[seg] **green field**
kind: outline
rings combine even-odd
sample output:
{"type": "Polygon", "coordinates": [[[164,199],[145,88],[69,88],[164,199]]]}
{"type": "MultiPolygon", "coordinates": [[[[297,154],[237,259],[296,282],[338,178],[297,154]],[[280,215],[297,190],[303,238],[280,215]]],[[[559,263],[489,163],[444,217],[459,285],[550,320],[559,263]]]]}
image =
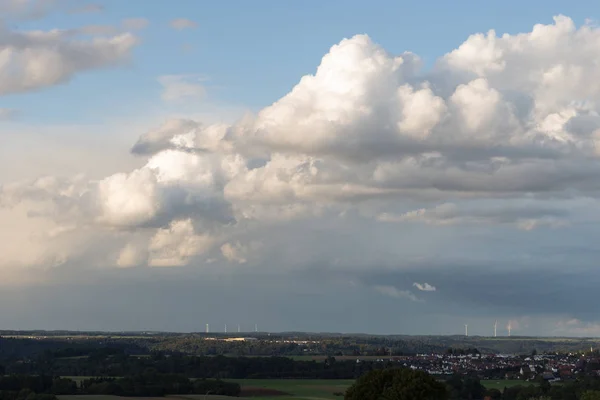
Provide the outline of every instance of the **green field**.
{"type": "MultiPolygon", "coordinates": [[[[343,396],[335,396],[334,393],[344,393],[347,388],[355,381],[351,380],[330,380],[276,379],[252,380],[254,379],[227,379],[227,381],[238,382],[242,388],[244,397],[250,397],[255,400],[324,400],[343,399],[343,396]]],[[[58,396],[60,400],[117,400],[132,399],[113,396],[74,395],[72,396],[58,396]]],[[[175,395],[167,397],[172,399],[195,400],[201,400],[206,397],[203,395],[175,395]]],[[[205,399],[215,400],[222,399],[231,399],[230,397],[218,396],[209,396],[205,399]]],[[[88,377],[67,377],[74,380],[81,380],[88,377]]],[[[157,400],[154,398],[135,398],[142,400],[157,400]]]]}
{"type": "MultiPolygon", "coordinates": [[[[227,381],[239,382],[245,397],[255,400],[342,400],[344,396],[337,396],[333,393],[343,393],[355,381],[351,380],[273,379],[227,379],[227,381]],[[279,394],[273,391],[281,392],[279,394]]],[[[531,385],[535,383],[519,380],[482,380],[481,382],[487,389],[497,389],[501,391],[506,387],[521,385],[531,385]]],[[[96,395],[76,395],[72,396],[58,396],[60,400],[131,400],[131,398],[125,398],[114,396],[96,395]]],[[[172,400],[203,400],[205,395],[173,395],[167,397],[172,400]]],[[[206,400],[220,400],[231,399],[231,397],[207,395],[206,400]]],[[[139,400],[157,400],[160,398],[135,398],[139,400]]],[[[68,377],[72,379],[79,377],[68,377]]]]}
{"type": "Polygon", "coordinates": [[[484,386],[489,389],[497,389],[501,391],[506,387],[520,386],[527,386],[534,385],[534,382],[519,380],[482,380],[481,383],[484,386]]]}
{"type": "MultiPolygon", "coordinates": [[[[219,396],[215,396],[207,395],[209,396],[199,395],[173,396],[161,397],[123,397],[108,395],[65,395],[61,396],[56,396],[61,400],[205,400],[228,400],[239,399],[235,397],[219,396]]],[[[252,398],[255,400],[260,400],[262,399],[256,398],[252,398]]],[[[274,397],[269,397],[272,399],[274,397]]]]}
{"type": "Polygon", "coordinates": [[[233,380],[241,385],[243,390],[250,388],[259,388],[272,389],[287,393],[293,396],[269,396],[268,398],[273,400],[294,399],[310,399],[314,400],[319,399],[342,399],[344,396],[335,396],[334,393],[344,393],[347,388],[355,382],[352,380],[321,380],[283,379],[279,380],[275,379],[257,380],[245,379],[233,380]]]}

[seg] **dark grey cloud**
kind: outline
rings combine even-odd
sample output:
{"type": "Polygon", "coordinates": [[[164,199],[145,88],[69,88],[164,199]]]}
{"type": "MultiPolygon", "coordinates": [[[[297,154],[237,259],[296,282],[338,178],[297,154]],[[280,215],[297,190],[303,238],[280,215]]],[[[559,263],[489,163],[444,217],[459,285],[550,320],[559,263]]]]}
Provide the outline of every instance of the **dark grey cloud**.
{"type": "Polygon", "coordinates": [[[196,331],[203,330],[206,323],[210,323],[214,330],[227,324],[238,324],[250,328],[256,323],[264,330],[357,330],[365,321],[364,316],[355,320],[339,317],[351,309],[366,316],[369,303],[361,293],[350,294],[345,287],[338,288],[333,282],[321,283],[305,276],[268,274],[245,274],[210,276],[191,269],[165,270],[132,269],[104,272],[86,271],[86,277],[70,277],[70,283],[60,282],[56,284],[23,288],[8,288],[0,293],[3,326],[26,328],[88,329],[196,331]],[[8,307],[7,298],[19,299],[19,307],[8,307]]]}
{"type": "MultiPolygon", "coordinates": [[[[436,291],[427,293],[425,306],[430,313],[436,310],[473,319],[492,318],[500,316],[529,317],[553,316],[558,317],[566,315],[585,321],[597,321],[597,311],[593,301],[600,283],[600,274],[595,267],[594,259],[599,255],[597,251],[581,260],[577,248],[568,250],[570,261],[555,260],[551,257],[540,256],[532,263],[503,261],[501,255],[495,255],[501,260],[481,262],[466,261],[459,263],[447,261],[406,266],[400,271],[387,268],[375,268],[371,271],[357,274],[357,280],[365,287],[375,287],[379,285],[388,285],[403,290],[409,290],[413,282],[424,281],[436,286],[436,291]]],[[[536,332],[534,327],[532,333],[536,332]]]]}
{"type": "Polygon", "coordinates": [[[208,322],[215,331],[226,324],[252,328],[256,322],[263,330],[276,331],[300,330],[305,331],[355,332],[410,334],[460,333],[463,322],[468,320],[473,333],[490,334],[486,330],[494,319],[500,319],[502,324],[511,319],[528,318],[531,322],[527,329],[521,328],[521,334],[547,334],[548,324],[536,322],[536,318],[560,320],[565,314],[586,321],[593,321],[596,312],[592,302],[599,279],[597,275],[581,285],[581,275],[540,270],[523,273],[503,273],[484,265],[464,267],[452,265],[394,272],[377,271],[367,274],[321,272],[315,275],[305,272],[265,273],[207,274],[201,264],[191,268],[173,269],[83,270],[78,266],[76,270],[53,271],[54,276],[43,285],[15,288],[3,288],[0,294],[1,324],[15,328],[132,330],[201,331],[208,322]],[[414,279],[427,280],[437,285],[437,291],[418,294],[425,301],[415,302],[405,298],[383,295],[374,288],[378,285],[392,286],[408,291],[414,279]]]}

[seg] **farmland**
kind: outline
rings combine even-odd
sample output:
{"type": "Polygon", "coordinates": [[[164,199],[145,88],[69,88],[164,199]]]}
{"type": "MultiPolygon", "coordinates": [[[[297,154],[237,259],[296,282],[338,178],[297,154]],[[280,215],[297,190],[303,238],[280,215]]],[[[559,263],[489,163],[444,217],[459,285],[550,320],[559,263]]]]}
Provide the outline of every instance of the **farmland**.
{"type": "MultiPolygon", "coordinates": [[[[292,379],[238,379],[233,381],[239,383],[242,388],[242,396],[258,400],[330,400],[344,398],[338,393],[344,393],[354,380],[314,380],[292,379]]],[[[486,388],[502,390],[506,387],[511,387],[521,385],[529,386],[533,383],[520,380],[486,380],[481,382],[486,388]]],[[[72,395],[68,396],[58,396],[60,400],[122,400],[131,398],[103,395],[72,395]]],[[[165,399],[172,400],[203,400],[205,395],[170,395],[165,399]]],[[[220,396],[213,396],[209,395],[205,397],[211,400],[230,399],[232,397],[220,396]]],[[[136,398],[140,400],[158,400],[166,398],[136,398]]]]}
{"type": "MultiPolygon", "coordinates": [[[[344,392],[353,382],[352,380],[315,380],[293,379],[266,379],[262,380],[242,379],[230,380],[240,384],[242,388],[241,397],[250,397],[256,400],[266,399],[273,400],[282,400],[286,399],[301,400],[318,400],[341,399],[343,396],[339,394],[344,392]],[[338,396],[334,395],[338,392],[338,396]]],[[[102,395],[98,396],[92,395],[69,395],[65,396],[58,396],[60,400],[123,400],[123,397],[102,395]]],[[[205,395],[175,395],[173,396],[166,396],[170,399],[189,400],[199,400],[204,399],[205,395]]],[[[221,396],[211,396],[209,395],[205,398],[214,400],[219,399],[231,399],[231,397],[221,396]]],[[[143,400],[156,400],[161,398],[151,398],[140,398],[143,400]]]]}
{"type": "MultiPolygon", "coordinates": [[[[261,380],[243,379],[241,380],[233,380],[241,385],[242,389],[242,393],[247,392],[249,388],[259,388],[275,390],[291,394],[294,399],[301,399],[306,398],[317,399],[331,399],[340,398],[340,396],[336,397],[333,393],[343,393],[355,381],[351,380],[311,380],[283,379],[277,380],[269,379],[261,380]]],[[[289,398],[289,396],[278,397],[282,399],[289,398]]],[[[272,396],[268,398],[274,399],[272,396]]]]}

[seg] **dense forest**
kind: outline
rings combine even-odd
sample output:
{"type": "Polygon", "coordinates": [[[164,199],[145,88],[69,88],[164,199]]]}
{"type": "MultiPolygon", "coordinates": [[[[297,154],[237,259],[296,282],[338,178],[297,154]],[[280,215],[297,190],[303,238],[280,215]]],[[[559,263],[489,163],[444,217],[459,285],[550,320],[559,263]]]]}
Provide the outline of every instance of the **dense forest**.
{"type": "Polygon", "coordinates": [[[56,357],[54,353],[47,351],[36,357],[23,362],[19,361],[5,363],[3,368],[7,374],[62,376],[91,376],[118,377],[135,375],[151,369],[163,374],[179,374],[189,378],[252,379],[283,378],[338,379],[353,379],[367,371],[374,369],[388,367],[387,363],[364,362],[360,363],[351,360],[337,361],[333,357],[323,362],[294,360],[287,357],[255,357],[191,356],[187,355],[154,353],[149,356],[130,356],[121,352],[115,353],[114,349],[98,350],[86,357],[56,357]]]}
{"type": "MultiPolygon", "coordinates": [[[[94,349],[107,347],[118,348],[131,355],[147,355],[153,352],[172,353],[181,353],[203,356],[221,355],[234,356],[293,356],[308,355],[357,356],[410,355],[428,353],[445,353],[448,348],[461,349],[477,349],[483,353],[496,353],[531,354],[534,350],[541,353],[554,352],[575,352],[599,347],[600,341],[591,339],[527,338],[512,337],[496,338],[453,336],[383,336],[318,334],[266,334],[254,333],[247,336],[257,340],[245,341],[237,341],[207,340],[206,334],[107,334],[87,333],[21,332],[0,331],[0,360],[15,357],[21,358],[38,354],[46,350],[56,351],[61,349],[71,352],[71,356],[84,356],[94,349]]],[[[224,334],[213,334],[213,338],[226,338],[224,334]]]]}
{"type": "Polygon", "coordinates": [[[145,373],[119,378],[95,378],[85,379],[79,384],[68,378],[54,378],[42,375],[35,376],[29,375],[12,375],[0,377],[0,400],[52,400],[58,395],[73,395],[77,394],[126,396],[133,397],[159,397],[169,394],[204,394],[209,393],[219,395],[238,396],[241,390],[239,384],[231,382],[226,382],[219,380],[191,380],[180,375],[170,374],[161,374],[154,371],[146,371],[145,373]]]}

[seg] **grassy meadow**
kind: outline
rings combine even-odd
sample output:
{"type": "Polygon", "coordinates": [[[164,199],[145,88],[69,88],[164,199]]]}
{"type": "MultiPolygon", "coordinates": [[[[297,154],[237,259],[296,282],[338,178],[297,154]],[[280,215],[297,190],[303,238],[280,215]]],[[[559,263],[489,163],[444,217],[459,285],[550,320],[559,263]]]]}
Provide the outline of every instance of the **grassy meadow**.
{"type": "Polygon", "coordinates": [[[243,379],[241,380],[233,380],[241,385],[243,394],[251,394],[253,390],[262,389],[273,390],[289,394],[275,397],[269,396],[268,398],[273,400],[286,399],[320,399],[342,399],[344,396],[335,396],[334,393],[344,393],[346,389],[355,382],[352,380],[307,380],[302,379],[260,380],[243,379]]]}
{"type": "MultiPolygon", "coordinates": [[[[343,396],[334,393],[344,393],[347,388],[353,384],[353,380],[272,379],[271,379],[228,379],[226,380],[239,383],[242,388],[242,397],[257,400],[343,400],[343,396]]],[[[165,398],[125,398],[116,396],[98,395],[73,395],[71,396],[58,396],[60,400],[131,400],[135,399],[142,400],[165,400],[165,398]]],[[[506,387],[521,385],[530,385],[534,383],[518,380],[481,380],[482,384],[489,389],[495,388],[501,391],[506,387]]],[[[168,400],[220,400],[230,400],[232,397],[210,395],[206,396],[199,394],[194,395],[175,395],[167,396],[168,400]]],[[[68,377],[78,381],[88,377],[68,377]]]]}
{"type": "MultiPolygon", "coordinates": [[[[351,380],[327,380],[293,379],[228,379],[226,380],[239,383],[242,389],[241,397],[251,398],[255,400],[323,400],[343,399],[343,396],[337,396],[333,393],[344,393],[347,388],[355,381],[351,380]]],[[[97,395],[72,395],[70,396],[58,396],[60,400],[130,400],[134,399],[145,400],[157,400],[157,398],[124,398],[116,396],[97,395]]],[[[176,395],[168,396],[169,399],[190,400],[203,400],[205,395],[176,395]]],[[[206,400],[232,399],[231,397],[207,395],[206,400]]],[[[67,377],[74,380],[80,381],[88,377],[67,377]]]]}

